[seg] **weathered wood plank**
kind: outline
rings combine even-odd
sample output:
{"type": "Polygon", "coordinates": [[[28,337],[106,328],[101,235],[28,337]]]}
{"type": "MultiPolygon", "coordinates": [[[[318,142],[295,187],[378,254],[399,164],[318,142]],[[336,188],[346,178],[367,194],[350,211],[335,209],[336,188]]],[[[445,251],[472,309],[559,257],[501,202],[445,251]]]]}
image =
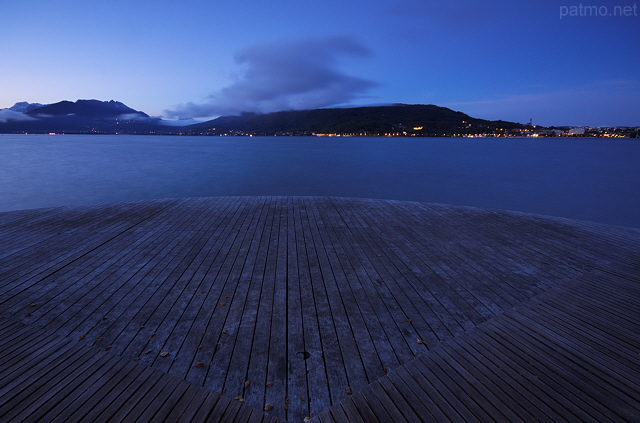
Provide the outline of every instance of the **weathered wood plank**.
{"type": "MultiPolygon", "coordinates": [[[[74,366],[78,360],[81,364],[86,355],[86,351],[77,350],[73,350],[62,359],[54,358],[51,360],[43,359],[49,365],[44,369],[37,371],[36,376],[32,375],[27,379],[22,379],[19,385],[10,390],[8,395],[3,396],[2,402],[0,405],[4,413],[2,418],[10,421],[17,418],[21,413],[29,414],[29,405],[33,409],[33,403],[27,400],[30,396],[34,396],[44,402],[50,393],[50,388],[55,387],[60,377],[66,378],[68,373],[72,373],[74,366]]],[[[24,364],[19,368],[23,372],[26,370],[24,364]]]]}
{"type": "MultiPolygon", "coordinates": [[[[243,263],[238,278],[238,288],[229,310],[227,321],[236,327],[229,331],[231,337],[236,337],[233,345],[229,344],[230,366],[225,379],[225,394],[231,397],[244,396],[247,389],[252,383],[263,387],[266,382],[263,376],[255,380],[249,379],[248,374],[249,370],[253,365],[250,361],[252,351],[256,348],[254,344],[255,339],[254,335],[257,330],[262,330],[261,326],[268,322],[257,321],[257,311],[261,296],[262,278],[256,270],[257,259],[260,254],[260,245],[265,246],[261,242],[265,234],[268,211],[264,209],[262,203],[258,207],[258,212],[252,219],[252,224],[247,235],[246,248],[247,255],[243,263]]],[[[257,352],[264,354],[266,349],[257,352]]],[[[260,371],[265,372],[263,367],[260,371]]]]}
{"type": "Polygon", "coordinates": [[[423,383],[416,380],[409,372],[404,366],[389,374],[386,381],[381,381],[385,389],[394,389],[390,385],[397,389],[400,393],[411,405],[416,414],[424,420],[444,421],[447,419],[445,415],[423,388],[423,383]]]}
{"type": "Polygon", "coordinates": [[[287,287],[287,365],[288,372],[287,383],[287,391],[285,403],[287,419],[299,421],[309,414],[307,401],[303,403],[297,399],[301,396],[306,397],[308,393],[308,385],[305,362],[306,355],[305,351],[301,297],[302,293],[300,281],[300,269],[298,245],[297,238],[303,236],[295,231],[297,218],[295,211],[295,199],[288,199],[287,210],[287,271],[286,275],[287,287]]]}
{"type": "Polygon", "coordinates": [[[182,356],[181,360],[170,363],[171,374],[186,375],[188,379],[202,384],[206,374],[206,367],[192,367],[199,362],[210,364],[211,356],[205,357],[203,351],[208,351],[203,344],[204,335],[209,331],[211,336],[223,329],[215,328],[208,329],[209,321],[212,312],[221,301],[222,290],[224,286],[224,266],[229,266],[233,263],[227,258],[236,237],[234,225],[246,216],[239,207],[242,203],[225,205],[224,212],[218,216],[214,232],[207,232],[212,243],[206,258],[193,278],[202,281],[196,290],[190,307],[181,315],[173,329],[178,338],[174,341],[173,337],[168,338],[165,345],[166,352],[175,352],[176,356],[182,356]]]}
{"type": "MultiPolygon", "coordinates": [[[[325,409],[328,404],[336,403],[343,398],[349,383],[340,344],[341,337],[338,331],[346,330],[345,325],[344,310],[334,287],[335,282],[329,271],[331,270],[324,249],[320,249],[321,244],[313,216],[314,208],[305,198],[303,203],[305,207],[301,211],[304,228],[306,255],[310,273],[308,283],[304,288],[307,294],[303,297],[309,305],[302,304],[309,319],[313,319],[314,330],[317,323],[320,344],[316,345],[313,355],[313,361],[307,361],[308,367],[312,367],[312,379],[310,390],[322,387],[328,395],[317,398],[315,392],[310,392],[310,414],[317,414],[325,409]],[[342,324],[336,325],[337,319],[342,320],[342,324]],[[311,303],[313,299],[313,314],[311,303]],[[337,304],[332,308],[332,303],[337,304]],[[329,283],[333,286],[328,288],[329,283]]],[[[314,351],[311,347],[306,349],[314,351]]]]}
{"type": "Polygon", "coordinates": [[[273,306],[275,293],[279,222],[279,215],[275,207],[269,206],[266,211],[264,224],[257,249],[257,257],[250,278],[255,285],[250,291],[252,296],[252,303],[245,307],[245,312],[249,313],[250,328],[252,332],[251,336],[253,343],[248,355],[248,366],[246,380],[250,384],[243,390],[243,397],[247,403],[265,406],[266,391],[271,388],[273,381],[267,380],[267,369],[269,358],[269,341],[271,337],[273,306]]]}
{"type": "Polygon", "coordinates": [[[640,233],[622,228],[506,212],[392,201],[306,197],[227,197],[147,201],[0,214],[0,293],[0,314],[33,326],[29,328],[0,320],[0,391],[0,411],[13,419],[141,419],[267,421],[278,416],[297,421],[314,414],[322,421],[423,419],[545,421],[629,419],[639,412],[638,366],[640,233]],[[37,396],[47,401],[43,408],[28,400],[37,396]],[[202,385],[228,395],[223,397],[202,389],[202,385]],[[18,364],[34,359],[38,364],[22,367],[18,364]]]}
{"type": "Polygon", "coordinates": [[[210,413],[214,410],[218,402],[221,398],[220,394],[215,393],[208,391],[206,398],[199,402],[199,406],[193,415],[186,413],[181,416],[178,422],[183,423],[197,422],[201,422],[208,421],[208,417],[210,413]]]}
{"type": "Polygon", "coordinates": [[[368,384],[368,380],[358,347],[354,330],[352,325],[357,323],[358,316],[354,316],[350,313],[343,293],[347,283],[344,279],[341,269],[326,230],[326,225],[321,214],[324,210],[308,205],[309,216],[313,222],[310,227],[320,268],[321,278],[324,284],[324,294],[318,284],[314,284],[319,299],[326,299],[328,310],[324,317],[330,320],[323,323],[321,328],[328,332],[331,324],[334,326],[338,344],[339,354],[331,354],[331,348],[325,350],[328,362],[328,376],[330,380],[329,387],[333,404],[344,398],[348,387],[353,391],[368,384]],[[345,380],[342,376],[343,367],[345,372],[345,380]]]}
{"type": "MultiPolygon", "coordinates": [[[[534,324],[533,328],[525,326],[525,331],[529,334],[536,329],[538,335],[535,339],[527,338],[532,340],[528,344],[532,351],[536,347],[551,349],[557,354],[553,361],[548,362],[553,369],[566,368],[576,371],[571,374],[575,377],[574,383],[585,388],[589,387],[599,393],[611,403],[619,403],[621,407],[638,395],[629,392],[629,384],[637,391],[637,386],[634,382],[624,381],[624,377],[609,369],[615,367],[614,363],[608,361],[602,363],[603,356],[596,360],[585,354],[580,346],[573,345],[569,338],[561,339],[552,332],[547,330],[538,324],[534,324]],[[608,389],[600,388],[599,384],[610,387],[608,389]],[[599,380],[603,383],[593,383],[599,380]]],[[[514,320],[519,321],[522,315],[518,315],[514,320]]]]}
{"type": "Polygon", "coordinates": [[[275,410],[267,413],[286,416],[286,411],[284,407],[288,392],[287,388],[288,384],[287,327],[288,310],[287,293],[288,282],[287,265],[288,232],[287,228],[288,212],[285,198],[278,198],[274,201],[277,208],[275,218],[278,222],[277,242],[274,272],[274,293],[271,311],[271,322],[267,369],[267,381],[274,383],[265,392],[264,403],[273,405],[275,410]]]}
{"type": "Polygon", "coordinates": [[[517,367],[484,349],[477,343],[468,343],[461,339],[451,340],[445,349],[447,354],[454,356],[460,361],[464,363],[464,369],[475,375],[477,380],[487,387],[487,395],[495,396],[494,404],[505,404],[518,415],[518,419],[525,421],[538,420],[543,421],[561,421],[561,417],[543,401],[538,398],[549,393],[543,392],[533,383],[525,381],[517,367]]]}

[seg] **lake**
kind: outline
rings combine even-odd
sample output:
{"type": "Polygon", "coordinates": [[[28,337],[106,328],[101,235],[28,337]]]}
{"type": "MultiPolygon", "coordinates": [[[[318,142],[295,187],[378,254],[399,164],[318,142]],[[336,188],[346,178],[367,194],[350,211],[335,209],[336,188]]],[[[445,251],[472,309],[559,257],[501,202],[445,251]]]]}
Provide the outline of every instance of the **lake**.
{"type": "Polygon", "coordinates": [[[159,198],[236,195],[311,195],[361,197],[418,201],[514,210],[635,227],[640,227],[640,139],[559,139],[373,138],[132,136],[128,135],[6,135],[0,135],[0,210],[6,210],[159,198]]]}

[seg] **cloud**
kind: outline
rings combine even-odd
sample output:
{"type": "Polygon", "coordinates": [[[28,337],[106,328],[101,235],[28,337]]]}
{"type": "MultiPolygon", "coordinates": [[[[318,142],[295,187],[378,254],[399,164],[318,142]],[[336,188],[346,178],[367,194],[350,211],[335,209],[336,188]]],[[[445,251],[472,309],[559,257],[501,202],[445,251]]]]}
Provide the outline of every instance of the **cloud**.
{"type": "Polygon", "coordinates": [[[20,121],[37,120],[32,117],[21,112],[14,111],[9,109],[0,109],[0,122],[16,121],[20,121]]]}
{"type": "Polygon", "coordinates": [[[157,120],[157,118],[153,118],[146,116],[143,115],[139,113],[128,113],[126,114],[122,114],[117,117],[117,119],[123,120],[136,121],[144,121],[157,120]]]}
{"type": "Polygon", "coordinates": [[[235,58],[236,63],[244,68],[241,75],[230,85],[209,96],[205,103],[186,103],[166,112],[169,117],[207,117],[221,115],[238,114],[244,112],[267,112],[296,109],[309,109],[336,105],[348,102],[361,96],[368,90],[376,86],[374,82],[347,74],[338,69],[339,61],[342,57],[367,57],[370,51],[349,37],[333,37],[331,38],[264,44],[257,44],[240,51],[235,58]]]}

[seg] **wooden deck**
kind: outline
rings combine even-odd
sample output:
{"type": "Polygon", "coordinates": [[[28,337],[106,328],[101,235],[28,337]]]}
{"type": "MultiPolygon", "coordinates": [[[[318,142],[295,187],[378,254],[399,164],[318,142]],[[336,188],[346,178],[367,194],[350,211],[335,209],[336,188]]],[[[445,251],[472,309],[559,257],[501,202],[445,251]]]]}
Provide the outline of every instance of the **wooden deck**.
{"type": "Polygon", "coordinates": [[[515,308],[425,353],[314,418],[316,422],[425,421],[454,421],[475,422],[498,421],[521,422],[546,421],[640,422],[640,325],[638,321],[640,290],[639,273],[636,269],[618,274],[592,272],[560,287],[554,288],[515,308]]]}
{"type": "Polygon", "coordinates": [[[279,419],[265,415],[262,411],[243,406],[239,402],[150,367],[140,365],[111,353],[104,349],[83,344],[74,339],[53,335],[44,329],[31,327],[5,318],[0,318],[1,349],[2,371],[0,375],[0,399],[1,421],[55,422],[72,421],[102,422],[111,421],[156,421],[179,422],[206,421],[243,421],[255,423],[267,422],[278,423],[279,419]]]}
{"type": "Polygon", "coordinates": [[[500,211],[395,201],[306,197],[223,197],[149,201],[0,213],[0,421],[66,420],[105,421],[268,421],[280,419],[298,422],[313,415],[316,421],[535,421],[638,421],[640,406],[640,326],[640,232],[632,229],[500,211]]]}

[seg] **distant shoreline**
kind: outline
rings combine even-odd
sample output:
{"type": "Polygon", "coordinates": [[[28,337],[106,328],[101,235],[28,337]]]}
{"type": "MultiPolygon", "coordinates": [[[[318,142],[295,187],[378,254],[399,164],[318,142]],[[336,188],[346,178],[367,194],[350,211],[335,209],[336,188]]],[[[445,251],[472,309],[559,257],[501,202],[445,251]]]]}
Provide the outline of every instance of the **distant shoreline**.
{"type": "Polygon", "coordinates": [[[186,133],[182,132],[168,133],[134,133],[66,132],[50,132],[46,133],[32,132],[8,133],[0,133],[0,136],[7,135],[68,135],[91,136],[120,135],[145,136],[171,136],[194,137],[230,137],[247,138],[256,137],[267,138],[274,137],[291,138],[295,137],[338,138],[454,138],[485,139],[502,138],[525,139],[552,139],[556,138],[569,139],[640,139],[640,135],[636,133],[628,134],[622,130],[619,132],[606,132],[586,136],[584,135],[567,134],[553,135],[520,135],[498,134],[466,135],[426,135],[368,134],[253,134],[243,133],[225,134],[203,133],[186,133]]]}
{"type": "Polygon", "coordinates": [[[77,100],[76,102],[64,101],[48,105],[20,103],[8,109],[0,109],[0,133],[90,134],[240,136],[314,136],[345,137],[571,137],[640,138],[640,126],[593,127],[587,126],[546,126],[534,125],[532,118],[525,124],[500,120],[489,120],[476,118],[459,111],[431,104],[404,104],[343,108],[327,108],[304,110],[288,110],[269,113],[246,113],[222,116],[207,121],[176,126],[115,101],[77,100]]]}

